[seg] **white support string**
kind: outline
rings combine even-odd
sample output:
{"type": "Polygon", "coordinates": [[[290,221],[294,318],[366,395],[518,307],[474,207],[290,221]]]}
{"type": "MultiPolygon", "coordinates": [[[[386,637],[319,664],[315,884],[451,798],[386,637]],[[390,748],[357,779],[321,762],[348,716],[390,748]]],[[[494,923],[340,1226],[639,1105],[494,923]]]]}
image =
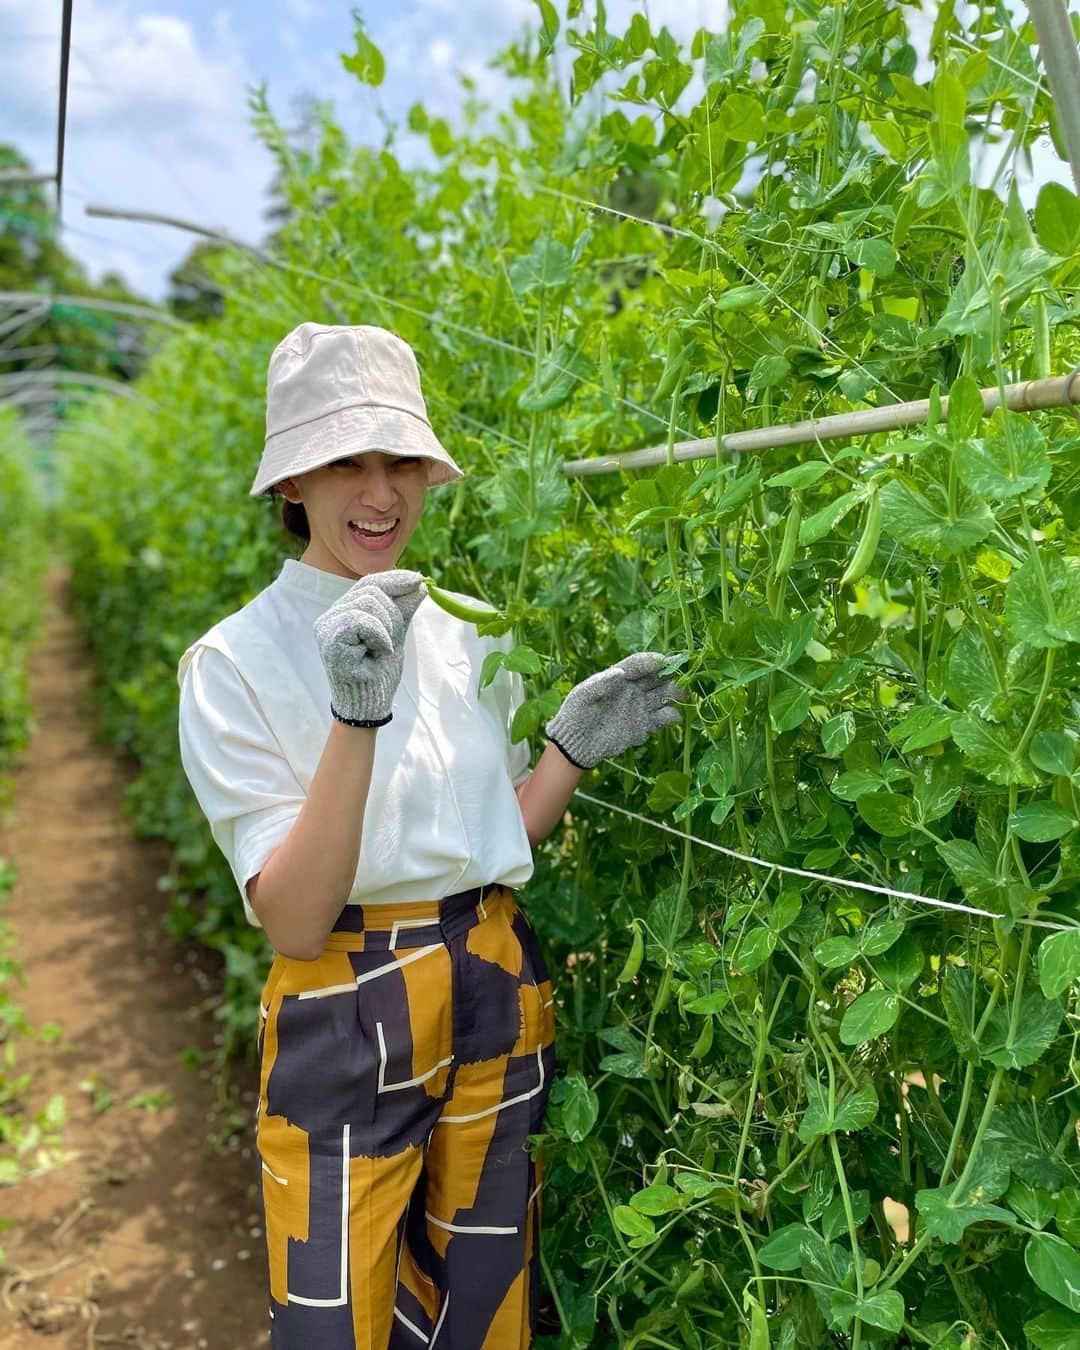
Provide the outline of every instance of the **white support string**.
{"type": "MultiPolygon", "coordinates": [[[[666,831],[708,849],[714,850],[750,864],[841,886],[855,888],[911,901],[928,906],[947,909],[998,920],[1007,916],[976,907],[848,878],[840,877],[761,859],[695,836],[625,808],[603,800],[577,789],[574,794],[607,810],[617,812],[650,826],[666,831]]],[[[1019,918],[1015,922],[1062,931],[1072,931],[1072,927],[1043,920],[1019,918]]]]}

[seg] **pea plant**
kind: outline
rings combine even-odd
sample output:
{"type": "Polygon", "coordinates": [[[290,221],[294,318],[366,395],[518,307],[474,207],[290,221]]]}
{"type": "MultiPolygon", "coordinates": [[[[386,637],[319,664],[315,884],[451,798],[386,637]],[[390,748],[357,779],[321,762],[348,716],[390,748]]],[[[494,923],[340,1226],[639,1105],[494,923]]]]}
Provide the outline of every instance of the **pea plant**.
{"type": "MultiPolygon", "coordinates": [[[[284,206],[272,264],[229,250],[208,260],[225,312],[161,347],[140,383],[159,408],[93,408],[111,434],[84,444],[73,425],[61,461],[79,480],[62,531],[81,559],[72,581],[101,671],[101,716],[145,766],[130,795],[134,819],[175,846],[168,925],[224,952],[226,1049],[250,1048],[252,1003],[268,954],[183,782],[175,748],[175,659],[194,636],[271,581],[291,543],[244,493],[261,445],[265,360],[285,329],[303,320],[383,323],[419,350],[426,400],[468,476],[431,500],[401,564],[481,602],[462,620],[514,629],[513,650],[488,657],[482,679],[504,662],[528,683],[511,735],[542,744],[541,727],[576,681],[636,650],[658,650],[689,695],[684,720],[587,775],[521,897],[546,944],[557,993],[559,1070],[536,1148],[544,1160],[544,1347],[1080,1346],[1080,1177],[1077,1165],[1077,981],[1080,971],[1079,435],[1075,408],[989,411],[984,393],[1077,367],[1080,201],[1062,182],[1029,183],[1032,151],[1060,136],[1030,28],[1001,3],[940,4],[932,17],[896,1],[740,0],[725,30],[699,29],[687,50],[640,12],[616,35],[603,9],[538,0],[539,27],[496,59],[520,92],[490,131],[471,97],[459,130],[414,104],[406,128],[431,146],[434,168],[406,168],[393,147],[350,146],[327,106],[301,145],[279,126],[262,89],[251,90],[252,123],[276,159],[284,206]],[[904,431],[791,445],[781,434],[793,421],[926,397],[926,419],[904,431]],[[584,476],[565,472],[565,461],[661,446],[663,463],[584,476]],[[764,432],[764,450],[731,452],[724,438],[747,428],[764,432]],[[675,454],[690,439],[712,447],[699,461],[675,454]]],[[[386,64],[359,17],[346,69],[377,88],[386,64]]]]}

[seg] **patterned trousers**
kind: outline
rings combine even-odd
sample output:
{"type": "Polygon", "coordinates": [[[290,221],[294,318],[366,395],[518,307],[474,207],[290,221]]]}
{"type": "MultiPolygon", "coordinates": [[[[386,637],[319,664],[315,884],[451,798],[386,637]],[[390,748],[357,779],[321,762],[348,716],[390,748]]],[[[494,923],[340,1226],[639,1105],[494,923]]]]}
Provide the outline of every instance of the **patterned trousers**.
{"type": "Polygon", "coordinates": [[[491,884],[426,902],[345,907],[319,958],[308,962],[276,954],[262,992],[259,1016],[260,1095],[256,1115],[256,1141],[269,1270],[271,1346],[277,1350],[514,1350],[534,1344],[538,1303],[541,1163],[529,1154],[525,1136],[540,1131],[556,1061],[552,983],[532,926],[506,886],[491,884]]]}

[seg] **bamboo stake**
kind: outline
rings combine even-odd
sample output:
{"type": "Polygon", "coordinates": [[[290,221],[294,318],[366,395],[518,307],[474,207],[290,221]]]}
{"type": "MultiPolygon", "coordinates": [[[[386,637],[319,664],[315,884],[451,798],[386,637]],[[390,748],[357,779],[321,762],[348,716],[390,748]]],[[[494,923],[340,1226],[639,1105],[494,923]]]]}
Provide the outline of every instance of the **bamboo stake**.
{"type": "MultiPolygon", "coordinates": [[[[854,437],[899,429],[926,421],[931,400],[920,400],[727,434],[720,439],[720,448],[727,452],[754,451],[854,437]]],[[[1080,404],[1080,365],[1069,375],[1005,385],[1005,406],[1010,410],[1024,412],[1080,404]]],[[[565,461],[561,468],[567,476],[595,475],[622,469],[649,467],[667,462],[667,446],[663,445],[617,454],[565,461]]],[[[716,437],[675,442],[672,453],[675,462],[715,457],[717,446],[716,437]]],[[[984,416],[992,412],[1000,402],[997,386],[981,390],[984,416]]],[[[949,397],[940,398],[942,415],[947,413],[949,397]]]]}

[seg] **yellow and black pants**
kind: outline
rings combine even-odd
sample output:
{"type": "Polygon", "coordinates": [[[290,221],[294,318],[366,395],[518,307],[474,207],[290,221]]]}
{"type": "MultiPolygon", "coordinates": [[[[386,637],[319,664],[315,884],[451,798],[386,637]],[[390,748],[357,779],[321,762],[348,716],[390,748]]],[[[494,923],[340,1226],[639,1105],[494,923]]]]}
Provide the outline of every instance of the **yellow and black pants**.
{"type": "Polygon", "coordinates": [[[271,1344],[277,1350],[516,1350],[534,1344],[539,1289],[540,1161],[530,1156],[525,1136],[540,1131],[556,1061],[552,983],[533,928],[508,887],[491,884],[426,902],[345,907],[320,956],[311,962],[276,955],[262,992],[259,1016],[260,1089],[256,1136],[269,1268],[271,1344]]]}

